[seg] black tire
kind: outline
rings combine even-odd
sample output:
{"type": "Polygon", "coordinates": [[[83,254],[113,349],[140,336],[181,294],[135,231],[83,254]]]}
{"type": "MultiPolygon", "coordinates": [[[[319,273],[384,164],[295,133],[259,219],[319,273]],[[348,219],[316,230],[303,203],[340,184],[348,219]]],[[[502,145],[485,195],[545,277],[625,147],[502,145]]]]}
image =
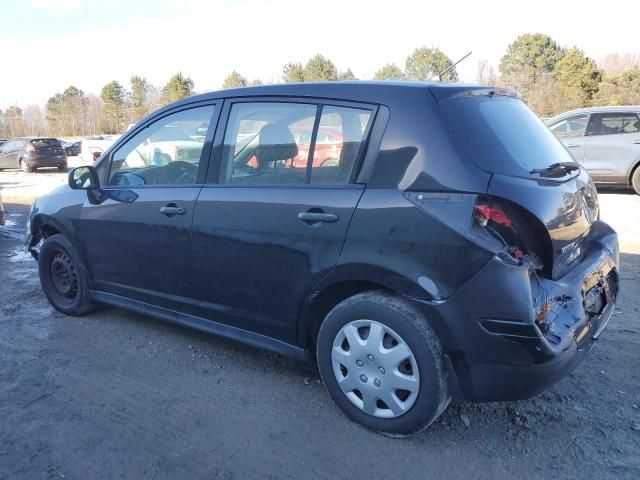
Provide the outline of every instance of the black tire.
{"type": "Polygon", "coordinates": [[[25,173],[31,173],[35,170],[34,169],[31,165],[28,160],[21,158],[19,161],[19,165],[21,170],[25,173]]]}
{"type": "Polygon", "coordinates": [[[62,313],[73,316],[82,315],[89,312],[95,308],[90,295],[90,290],[85,271],[79,261],[77,253],[69,241],[61,233],[49,237],[43,242],[39,254],[39,274],[42,287],[47,298],[53,307],[62,313]]]}
{"type": "Polygon", "coordinates": [[[59,171],[65,172],[66,170],[67,172],[68,167],[66,163],[65,163],[63,164],[62,164],[57,167],[59,171]]]}
{"type": "Polygon", "coordinates": [[[402,299],[381,291],[372,291],[355,295],[345,300],[332,309],[322,324],[318,334],[316,351],[318,366],[324,384],[332,398],[341,410],[351,419],[371,429],[382,433],[400,436],[414,434],[428,427],[446,408],[450,400],[446,375],[440,343],[421,314],[402,299]],[[381,418],[366,412],[354,404],[341,389],[334,373],[332,358],[334,340],[343,327],[351,322],[360,319],[372,320],[383,325],[399,335],[409,348],[415,359],[419,373],[420,386],[412,406],[405,412],[393,418],[381,418]]]}
{"type": "Polygon", "coordinates": [[[635,168],[635,169],[631,177],[631,185],[634,190],[636,194],[640,195],[640,165],[635,168]]]}

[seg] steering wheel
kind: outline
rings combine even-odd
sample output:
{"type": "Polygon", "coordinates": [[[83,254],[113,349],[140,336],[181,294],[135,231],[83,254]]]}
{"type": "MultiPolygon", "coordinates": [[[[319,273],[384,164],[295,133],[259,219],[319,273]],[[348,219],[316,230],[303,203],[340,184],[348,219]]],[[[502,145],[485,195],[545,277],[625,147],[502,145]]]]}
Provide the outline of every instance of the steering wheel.
{"type": "Polygon", "coordinates": [[[172,184],[191,183],[195,183],[198,170],[197,166],[191,163],[184,161],[172,161],[165,166],[167,183],[172,184]]]}

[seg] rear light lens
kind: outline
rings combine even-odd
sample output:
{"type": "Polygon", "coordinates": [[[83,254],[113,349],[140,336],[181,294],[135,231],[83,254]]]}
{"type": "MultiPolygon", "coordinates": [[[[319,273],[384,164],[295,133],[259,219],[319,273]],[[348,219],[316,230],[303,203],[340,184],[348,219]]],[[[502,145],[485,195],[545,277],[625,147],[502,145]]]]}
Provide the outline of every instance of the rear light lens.
{"type": "Polygon", "coordinates": [[[35,147],[30,143],[26,143],[26,144],[25,148],[26,152],[33,152],[35,151],[35,147]]]}
{"type": "Polygon", "coordinates": [[[537,270],[543,267],[539,258],[527,245],[526,240],[518,230],[518,226],[521,222],[514,213],[503,207],[499,199],[485,195],[448,193],[405,192],[405,197],[421,209],[476,244],[494,253],[498,258],[507,263],[515,265],[528,264],[537,270]]]}

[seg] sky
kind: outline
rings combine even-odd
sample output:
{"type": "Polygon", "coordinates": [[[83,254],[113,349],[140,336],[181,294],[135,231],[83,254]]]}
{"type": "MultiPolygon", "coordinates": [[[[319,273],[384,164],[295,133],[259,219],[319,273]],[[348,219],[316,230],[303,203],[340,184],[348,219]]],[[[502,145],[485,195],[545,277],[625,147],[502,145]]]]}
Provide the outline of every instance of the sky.
{"type": "Polygon", "coordinates": [[[384,64],[392,62],[402,67],[407,56],[418,46],[438,47],[454,60],[470,51],[474,53],[457,68],[462,81],[475,81],[479,60],[486,60],[496,68],[507,47],[518,35],[537,32],[547,34],[563,46],[577,46],[597,61],[609,53],[640,53],[638,26],[640,1],[597,2],[568,0],[506,1],[482,1],[346,0],[235,0],[0,0],[0,49],[4,67],[0,73],[0,109],[13,105],[44,104],[49,97],[73,84],[87,93],[99,94],[104,84],[116,79],[128,88],[131,75],[141,75],[157,86],[163,86],[174,72],[180,71],[194,80],[196,92],[218,90],[226,76],[234,69],[249,79],[259,78],[266,82],[280,81],[283,65],[290,61],[303,62],[318,52],[330,58],[341,71],[350,67],[358,78],[368,79],[384,64]]]}

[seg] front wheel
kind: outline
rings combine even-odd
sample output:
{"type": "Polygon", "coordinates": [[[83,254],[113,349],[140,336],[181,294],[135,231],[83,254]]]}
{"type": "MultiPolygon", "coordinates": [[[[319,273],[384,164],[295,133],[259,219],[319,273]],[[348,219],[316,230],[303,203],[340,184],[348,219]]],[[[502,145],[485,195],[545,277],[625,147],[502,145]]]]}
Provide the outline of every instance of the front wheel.
{"type": "Polygon", "coordinates": [[[66,163],[58,165],[58,170],[63,172],[67,171],[68,167],[66,163]]]}
{"type": "Polygon", "coordinates": [[[407,435],[419,432],[430,425],[448,405],[450,398],[448,391],[440,344],[423,317],[405,301],[387,293],[374,291],[356,295],[338,304],[328,315],[320,327],[317,342],[317,359],[321,377],[332,399],[349,418],[373,430],[396,435],[407,435]]]}
{"type": "Polygon", "coordinates": [[[42,244],[39,255],[39,274],[42,287],[47,298],[53,307],[57,310],[68,315],[82,315],[92,310],[94,306],[91,300],[89,287],[85,272],[80,263],[77,253],[69,241],[61,233],[48,237],[42,244]]]}
{"type": "Polygon", "coordinates": [[[632,186],[636,194],[640,195],[640,164],[635,170],[632,176],[631,181],[632,186]]]}

